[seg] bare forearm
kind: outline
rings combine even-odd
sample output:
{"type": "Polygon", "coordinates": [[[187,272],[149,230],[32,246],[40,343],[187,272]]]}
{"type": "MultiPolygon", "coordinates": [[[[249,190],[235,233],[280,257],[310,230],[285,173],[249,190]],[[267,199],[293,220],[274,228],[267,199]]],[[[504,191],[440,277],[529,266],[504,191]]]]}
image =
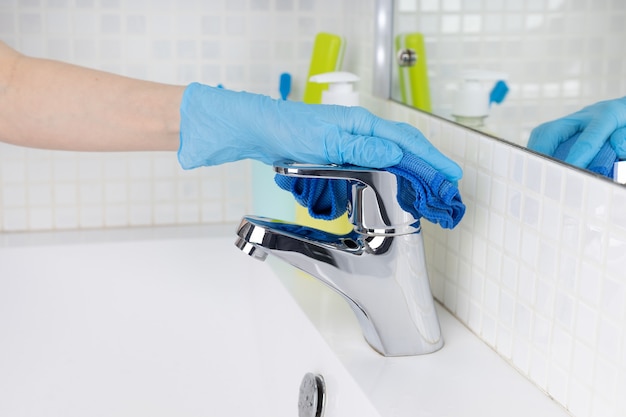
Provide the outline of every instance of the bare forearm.
{"type": "Polygon", "coordinates": [[[180,104],[184,87],[147,82],[54,61],[31,58],[21,55],[0,42],[0,140],[24,146],[53,149],[99,151],[148,150],[176,150],[179,144],[180,104]]]}

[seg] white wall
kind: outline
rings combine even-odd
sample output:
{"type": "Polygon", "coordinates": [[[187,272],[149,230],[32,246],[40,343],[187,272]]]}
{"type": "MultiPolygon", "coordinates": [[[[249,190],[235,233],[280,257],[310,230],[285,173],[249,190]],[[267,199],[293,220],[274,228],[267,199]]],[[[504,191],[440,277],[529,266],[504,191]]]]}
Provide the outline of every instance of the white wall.
{"type": "MultiPolygon", "coordinates": [[[[39,57],[53,58],[134,77],[168,83],[186,84],[195,80],[212,85],[221,83],[228,88],[256,92],[278,97],[279,76],[283,71],[293,74],[293,99],[301,99],[315,33],[325,31],[342,34],[344,28],[342,7],[331,9],[336,3],[326,0],[307,1],[287,0],[159,0],[5,0],[0,3],[0,38],[23,53],[39,57]]],[[[250,170],[248,161],[186,172],[180,169],[173,153],[96,154],[34,150],[0,144],[0,231],[15,231],[201,223],[236,221],[250,208],[250,170]]]]}
{"type": "MultiPolygon", "coordinates": [[[[425,245],[433,293],[454,315],[519,371],[577,417],[626,416],[626,285],[626,188],[535,155],[516,147],[388,101],[372,98],[365,104],[385,117],[414,124],[439,148],[462,166],[465,175],[459,186],[468,210],[460,225],[451,232],[424,222],[425,245]]],[[[553,81],[549,72],[535,73],[529,70],[517,74],[540,87],[537,101],[553,107],[551,115],[558,116],[558,105],[592,98],[591,93],[625,95],[622,65],[603,67],[604,80],[587,67],[578,76],[584,87],[575,93],[559,88],[557,97],[543,97],[553,81]],[[594,88],[620,78],[622,82],[600,91],[594,88]]],[[[569,16],[599,16],[591,8],[611,10],[614,16],[623,16],[624,5],[619,1],[594,3],[583,1],[488,2],[432,1],[419,0],[419,4],[431,6],[440,20],[450,15],[459,16],[461,7],[500,7],[500,13],[514,20],[516,12],[510,8],[522,5],[524,9],[568,4],[569,16]]],[[[352,19],[352,43],[359,43],[355,67],[366,75],[362,90],[371,84],[373,53],[369,27],[357,23],[372,19],[352,19]]],[[[580,62],[577,48],[569,48],[550,60],[562,59],[561,63],[580,62]]],[[[529,109],[513,110],[502,120],[522,126],[529,109]]],[[[502,65],[516,65],[520,58],[504,55],[502,65]]],[[[580,27],[583,37],[593,30],[599,34],[603,27],[580,27]]],[[[585,43],[584,54],[593,54],[593,40],[585,43]]],[[[550,19],[559,20],[558,10],[551,10],[550,19]]],[[[607,47],[617,39],[604,37],[607,47]]],[[[455,32],[452,37],[460,41],[464,34],[455,32]]],[[[614,59],[624,63],[624,57],[618,53],[614,59]]],[[[625,36],[621,25],[618,34],[625,36]]]]}
{"type": "Polygon", "coordinates": [[[622,187],[482,135],[393,103],[381,103],[388,117],[417,125],[433,143],[462,166],[465,174],[459,186],[467,211],[459,226],[451,231],[423,222],[428,266],[434,296],[479,337],[528,378],[577,417],[626,415],[626,302],[626,190],[622,187]]]}

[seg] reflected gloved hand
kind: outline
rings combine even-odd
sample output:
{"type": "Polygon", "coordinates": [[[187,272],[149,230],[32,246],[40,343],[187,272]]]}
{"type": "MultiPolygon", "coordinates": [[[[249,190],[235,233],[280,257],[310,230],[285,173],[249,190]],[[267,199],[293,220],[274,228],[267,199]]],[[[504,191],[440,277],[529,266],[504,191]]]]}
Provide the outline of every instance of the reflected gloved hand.
{"type": "Polygon", "coordinates": [[[363,108],[326,105],[313,105],[297,102],[277,100],[261,95],[227,90],[194,83],[186,87],[181,104],[181,128],[178,158],[182,168],[189,169],[201,166],[215,165],[247,158],[257,159],[267,164],[280,160],[320,164],[350,164],[375,168],[383,168],[398,164],[405,152],[415,153],[454,182],[463,176],[460,167],[442,154],[415,128],[409,125],[388,121],[375,116],[363,108]]]}
{"type": "Polygon", "coordinates": [[[620,160],[626,157],[626,97],[617,99],[602,101],[586,107],[579,111],[559,119],[545,123],[533,129],[527,146],[531,149],[552,156],[559,145],[580,132],[580,136],[564,161],[585,169],[608,139],[620,160]]]}

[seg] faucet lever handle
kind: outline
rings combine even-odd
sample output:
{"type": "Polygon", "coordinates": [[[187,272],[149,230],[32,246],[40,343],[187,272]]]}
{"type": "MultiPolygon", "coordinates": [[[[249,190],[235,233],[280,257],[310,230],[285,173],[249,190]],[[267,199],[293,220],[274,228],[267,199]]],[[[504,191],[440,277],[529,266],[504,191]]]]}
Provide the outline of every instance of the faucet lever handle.
{"type": "Polygon", "coordinates": [[[310,178],[322,178],[352,180],[362,182],[367,185],[371,175],[382,175],[389,174],[388,172],[374,168],[369,168],[353,165],[319,164],[299,163],[287,161],[279,161],[274,163],[274,171],[279,174],[288,176],[310,178]]]}
{"type": "Polygon", "coordinates": [[[356,232],[370,236],[391,235],[402,235],[418,232],[420,228],[419,220],[403,210],[400,206],[397,199],[398,187],[397,177],[388,171],[351,165],[341,165],[307,164],[282,161],[274,163],[274,171],[279,174],[293,177],[338,179],[350,181],[352,188],[352,200],[348,208],[349,218],[356,232]]]}

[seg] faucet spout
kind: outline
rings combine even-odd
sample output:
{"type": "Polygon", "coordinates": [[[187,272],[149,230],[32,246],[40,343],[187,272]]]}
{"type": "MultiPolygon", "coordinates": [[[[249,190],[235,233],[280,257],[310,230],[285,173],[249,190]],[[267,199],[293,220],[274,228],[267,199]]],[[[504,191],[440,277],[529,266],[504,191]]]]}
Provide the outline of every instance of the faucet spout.
{"type": "Polygon", "coordinates": [[[348,303],[356,315],[366,340],[376,351],[386,356],[400,356],[424,354],[434,352],[443,346],[439,323],[430,289],[424,256],[423,241],[419,228],[419,223],[410,218],[414,232],[401,235],[370,235],[354,232],[343,235],[338,235],[291,223],[261,217],[245,216],[238,227],[236,245],[247,254],[263,261],[270,254],[310,274],[339,293],[348,303]]]}

